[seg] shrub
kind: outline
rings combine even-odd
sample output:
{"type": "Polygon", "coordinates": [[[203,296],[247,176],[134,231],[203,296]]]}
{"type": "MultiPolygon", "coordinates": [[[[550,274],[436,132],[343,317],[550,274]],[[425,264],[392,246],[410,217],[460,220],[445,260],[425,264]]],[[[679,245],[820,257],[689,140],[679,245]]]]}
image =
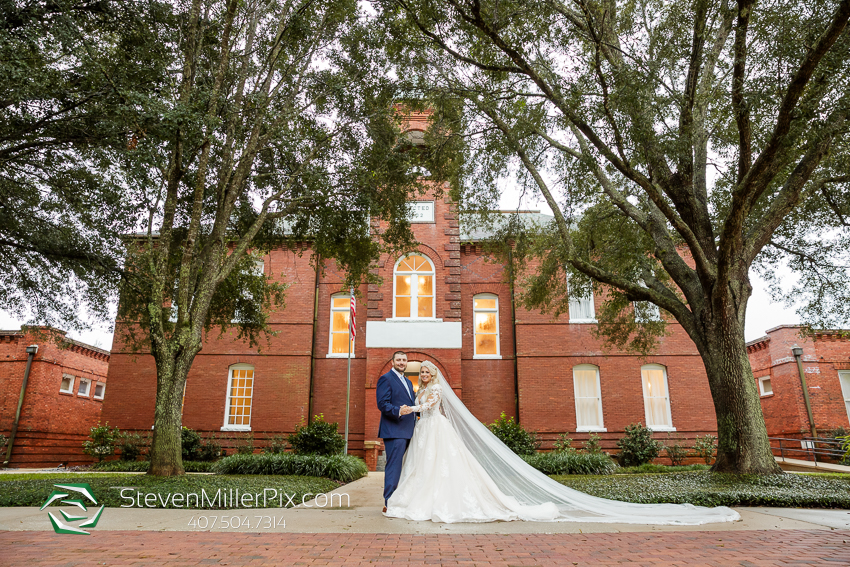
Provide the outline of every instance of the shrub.
{"type": "Polygon", "coordinates": [[[0,449],[6,448],[5,447],[8,442],[8,438],[3,434],[0,434],[0,449]]]}
{"type": "Polygon", "coordinates": [[[143,439],[138,433],[125,433],[120,434],[117,440],[120,453],[120,461],[136,461],[142,452],[143,439]]]}
{"type": "Polygon", "coordinates": [[[641,423],[626,426],[625,431],[625,435],[622,439],[618,440],[617,445],[620,450],[619,457],[619,462],[621,466],[637,466],[651,461],[659,455],[662,444],[652,438],[652,431],[641,424],[641,423]]]}
{"type": "Polygon", "coordinates": [[[564,433],[557,438],[553,446],[553,452],[565,452],[576,451],[572,446],[572,439],[567,436],[567,433],[564,433]]]}
{"type": "Polygon", "coordinates": [[[540,453],[522,457],[528,464],[547,475],[563,475],[586,474],[594,475],[611,474],[617,469],[617,465],[609,455],[598,453],[579,453],[574,450],[548,453],[540,453]]]}
{"type": "Polygon", "coordinates": [[[368,471],[366,464],[363,460],[355,456],[335,454],[329,455],[308,455],[288,453],[271,454],[264,453],[251,455],[235,455],[224,458],[214,464],[212,470],[218,474],[261,475],[295,475],[324,477],[343,482],[350,482],[366,475],[368,471]]]}
{"type": "Polygon", "coordinates": [[[526,430],[519,424],[515,422],[513,417],[508,418],[503,411],[500,417],[489,426],[490,431],[513,451],[520,456],[531,455],[535,454],[541,443],[537,436],[536,432],[526,430]]]}
{"type": "Polygon", "coordinates": [[[200,436],[196,431],[184,426],[182,429],[181,437],[182,451],[182,461],[195,461],[199,460],[202,447],[202,441],[200,436]]]}
{"type": "Polygon", "coordinates": [[[601,437],[593,432],[589,437],[587,441],[583,445],[583,449],[586,453],[593,454],[602,454],[603,452],[600,443],[601,437]]]}
{"type": "Polygon", "coordinates": [[[341,453],[345,446],[345,438],[338,433],[338,426],[336,422],[330,423],[325,421],[323,414],[315,415],[313,422],[308,425],[302,425],[297,427],[294,433],[287,438],[295,454],[300,455],[331,455],[341,453]]]}
{"type": "Polygon", "coordinates": [[[214,433],[202,447],[200,451],[199,458],[200,461],[208,462],[217,460],[224,455],[221,445],[217,442],[214,433]]]}
{"type": "Polygon", "coordinates": [[[271,438],[266,446],[263,450],[263,453],[272,454],[277,454],[284,453],[288,445],[284,439],[282,435],[278,435],[271,438]]]}
{"type": "Polygon", "coordinates": [[[117,427],[109,428],[108,423],[101,425],[98,421],[98,425],[91,428],[88,440],[83,442],[83,452],[88,455],[96,457],[100,463],[103,459],[114,454],[116,441],[119,431],[117,427]]]}
{"type": "Polygon", "coordinates": [[[254,453],[254,440],[253,433],[249,432],[244,435],[242,442],[237,445],[236,450],[237,454],[244,455],[249,455],[254,453]]]}
{"type": "Polygon", "coordinates": [[[696,454],[702,458],[706,464],[711,464],[712,458],[715,452],[717,437],[707,434],[703,437],[696,437],[694,446],[693,448],[696,454]]]}
{"type": "Polygon", "coordinates": [[[668,443],[663,446],[664,450],[668,457],[671,461],[672,465],[677,466],[682,465],[687,455],[687,449],[680,444],[681,439],[677,437],[672,437],[668,432],[668,443]],[[675,442],[670,443],[671,440],[675,442]]]}

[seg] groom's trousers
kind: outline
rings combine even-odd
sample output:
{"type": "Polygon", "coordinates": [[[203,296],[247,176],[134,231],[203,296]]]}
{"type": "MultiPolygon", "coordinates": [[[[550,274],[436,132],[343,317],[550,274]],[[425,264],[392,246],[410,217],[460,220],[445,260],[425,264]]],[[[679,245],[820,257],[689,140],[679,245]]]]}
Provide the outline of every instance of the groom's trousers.
{"type": "Polygon", "coordinates": [[[400,475],[402,467],[403,458],[411,439],[399,438],[389,438],[383,439],[386,451],[385,481],[384,494],[385,506],[387,501],[396,489],[399,483],[400,475]]]}

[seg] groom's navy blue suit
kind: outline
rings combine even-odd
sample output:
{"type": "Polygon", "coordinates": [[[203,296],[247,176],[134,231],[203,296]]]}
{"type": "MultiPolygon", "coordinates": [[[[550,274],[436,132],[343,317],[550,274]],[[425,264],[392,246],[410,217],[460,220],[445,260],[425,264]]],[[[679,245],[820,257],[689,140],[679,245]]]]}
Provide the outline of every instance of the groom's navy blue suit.
{"type": "Polygon", "coordinates": [[[383,439],[386,451],[386,458],[384,498],[386,502],[398,486],[404,455],[413,433],[416,422],[416,415],[412,413],[403,416],[399,416],[400,406],[405,405],[411,406],[416,403],[412,397],[414,393],[412,382],[405,377],[403,378],[409,388],[407,390],[393,369],[379,378],[376,387],[377,406],[381,413],[378,436],[383,439]]]}

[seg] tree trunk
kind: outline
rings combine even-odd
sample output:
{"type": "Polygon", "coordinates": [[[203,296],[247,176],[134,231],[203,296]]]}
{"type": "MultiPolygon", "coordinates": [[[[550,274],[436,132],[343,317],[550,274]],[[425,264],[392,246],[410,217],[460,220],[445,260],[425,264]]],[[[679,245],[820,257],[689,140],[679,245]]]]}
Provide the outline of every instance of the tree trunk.
{"type": "Polygon", "coordinates": [[[176,361],[171,357],[163,357],[165,360],[157,360],[157,391],[153,440],[150,451],[151,463],[147,474],[157,476],[175,476],[185,474],[182,459],[182,404],[184,387],[191,361],[187,363],[179,357],[176,361]]]}
{"type": "Polygon", "coordinates": [[[776,474],[782,472],[771,451],[756,384],[747,354],[742,317],[719,317],[703,334],[703,346],[700,350],[707,374],[716,412],[718,432],[717,458],[712,470],[716,472],[724,472],[744,474],[776,474]]]}

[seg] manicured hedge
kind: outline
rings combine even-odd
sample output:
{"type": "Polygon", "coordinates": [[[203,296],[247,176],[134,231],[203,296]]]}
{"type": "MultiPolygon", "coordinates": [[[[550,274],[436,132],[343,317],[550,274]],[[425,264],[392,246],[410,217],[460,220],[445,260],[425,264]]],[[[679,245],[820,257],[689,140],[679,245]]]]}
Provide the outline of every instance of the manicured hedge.
{"type": "Polygon", "coordinates": [[[617,500],[640,503],[690,503],[695,505],[714,506],[720,505],[735,506],[850,508],[850,477],[843,478],[790,474],[757,476],[753,475],[736,475],[706,472],[684,472],[686,473],[591,476],[587,475],[554,476],[555,480],[570,487],[592,495],[617,500]]]}
{"type": "Polygon", "coordinates": [[[612,458],[605,454],[582,453],[573,451],[564,451],[562,452],[538,453],[534,455],[522,457],[525,461],[535,468],[548,475],[603,475],[610,474],[616,471],[618,467],[612,458]]]}
{"type": "Polygon", "coordinates": [[[368,469],[364,461],[358,457],[347,455],[297,455],[289,453],[272,454],[235,455],[226,457],[215,463],[212,472],[219,474],[264,475],[300,475],[325,477],[342,482],[350,482],[367,475],[368,469]]]}
{"type": "MultiPolygon", "coordinates": [[[[311,498],[310,494],[326,493],[339,487],[338,483],[326,478],[298,476],[241,476],[189,475],[162,478],[154,476],[101,473],[89,474],[66,474],[24,475],[6,474],[0,475],[0,507],[13,506],[41,506],[53,490],[53,484],[66,482],[89,483],[99,504],[109,507],[127,506],[129,501],[121,497],[121,489],[132,489],[124,492],[125,497],[140,492],[144,494],[158,494],[168,504],[164,506],[157,502],[156,508],[176,508],[169,499],[169,494],[200,494],[203,488],[211,500],[219,489],[223,492],[231,490],[240,494],[264,494],[264,489],[275,489],[280,494],[285,493],[287,497],[272,499],[273,493],[268,491],[266,505],[251,505],[255,508],[261,508],[291,507],[311,498]]],[[[201,499],[198,507],[193,505],[192,509],[225,509],[220,498],[216,507],[201,499]]],[[[247,508],[239,508],[244,512],[247,508]]]]}

